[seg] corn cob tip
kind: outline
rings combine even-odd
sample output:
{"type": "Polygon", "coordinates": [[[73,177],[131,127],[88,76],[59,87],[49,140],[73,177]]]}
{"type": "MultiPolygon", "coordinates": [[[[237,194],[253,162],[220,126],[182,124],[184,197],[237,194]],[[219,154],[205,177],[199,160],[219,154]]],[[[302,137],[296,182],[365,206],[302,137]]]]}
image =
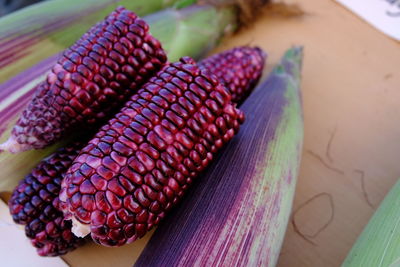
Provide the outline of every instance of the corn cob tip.
{"type": "Polygon", "coordinates": [[[14,136],[10,136],[7,141],[3,142],[5,143],[0,144],[0,153],[6,151],[12,153],[17,153],[26,151],[32,149],[32,147],[28,144],[21,144],[16,140],[14,136]]]}
{"type": "Polygon", "coordinates": [[[253,46],[255,47],[251,47],[256,51],[257,51],[264,60],[268,57],[268,54],[261,48],[257,46],[253,46]]]}
{"type": "Polygon", "coordinates": [[[236,103],[240,105],[250,94],[261,77],[264,67],[267,55],[261,48],[257,47],[244,46],[240,46],[209,57],[199,62],[199,66],[204,67],[213,74],[224,84],[231,94],[232,98],[232,102],[236,103]]]}

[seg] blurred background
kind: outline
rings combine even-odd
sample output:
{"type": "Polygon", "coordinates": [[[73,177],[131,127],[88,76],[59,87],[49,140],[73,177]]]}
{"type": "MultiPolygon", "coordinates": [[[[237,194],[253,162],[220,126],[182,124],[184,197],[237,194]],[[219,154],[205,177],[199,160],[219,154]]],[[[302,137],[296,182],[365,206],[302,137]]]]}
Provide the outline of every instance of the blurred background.
{"type": "Polygon", "coordinates": [[[0,17],[19,9],[26,6],[42,1],[43,0],[0,0],[0,17]]]}

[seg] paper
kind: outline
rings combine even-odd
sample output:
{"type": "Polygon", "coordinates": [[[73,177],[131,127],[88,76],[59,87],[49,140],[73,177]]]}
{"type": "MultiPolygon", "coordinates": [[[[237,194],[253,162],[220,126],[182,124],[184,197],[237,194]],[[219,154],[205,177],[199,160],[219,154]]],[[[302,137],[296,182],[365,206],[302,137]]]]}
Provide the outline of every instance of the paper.
{"type": "Polygon", "coordinates": [[[400,0],[336,0],[338,2],[342,4],[359,16],[368,22],[376,28],[391,37],[395,39],[400,41],[400,0]]]}
{"type": "Polygon", "coordinates": [[[60,257],[41,257],[36,253],[36,249],[31,245],[29,240],[25,235],[24,230],[19,227],[13,222],[6,204],[0,200],[0,266],[15,267],[69,267],[60,257]]]}

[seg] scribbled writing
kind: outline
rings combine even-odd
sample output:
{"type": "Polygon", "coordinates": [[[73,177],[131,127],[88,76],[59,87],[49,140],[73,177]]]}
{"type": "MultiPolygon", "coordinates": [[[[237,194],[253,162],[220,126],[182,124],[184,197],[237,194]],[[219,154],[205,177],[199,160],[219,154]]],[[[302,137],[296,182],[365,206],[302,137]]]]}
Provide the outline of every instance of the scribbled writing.
{"type": "Polygon", "coordinates": [[[386,14],[389,16],[394,17],[400,17],[400,0],[382,0],[386,2],[390,5],[389,9],[386,10],[386,14]]]}

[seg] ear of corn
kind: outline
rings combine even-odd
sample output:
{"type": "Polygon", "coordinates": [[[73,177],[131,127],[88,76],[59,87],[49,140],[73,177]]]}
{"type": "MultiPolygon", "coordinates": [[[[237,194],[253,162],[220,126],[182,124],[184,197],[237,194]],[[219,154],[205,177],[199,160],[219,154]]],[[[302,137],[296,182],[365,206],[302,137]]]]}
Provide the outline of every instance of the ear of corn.
{"type": "Polygon", "coordinates": [[[122,7],[118,7],[103,20],[95,25],[68,49],[64,51],[43,82],[34,88],[35,94],[13,128],[10,138],[0,146],[1,150],[17,153],[33,149],[41,149],[54,143],[80,127],[88,129],[98,126],[118,110],[134,92],[167,63],[166,55],[158,40],[149,34],[149,26],[134,13],[122,7]]]}
{"type": "Polygon", "coordinates": [[[344,267],[374,266],[379,267],[393,267],[400,266],[400,229],[399,225],[400,219],[400,181],[398,181],[385,198],[359,237],[342,265],[344,267]]]}
{"type": "Polygon", "coordinates": [[[179,61],[166,66],[129,100],[121,111],[102,128],[75,159],[64,178],[59,199],[64,202],[63,209],[65,214],[69,214],[74,224],[73,231],[77,236],[84,236],[90,233],[93,240],[105,246],[118,246],[135,241],[159,223],[171,209],[178,203],[194,180],[211,162],[219,149],[229,142],[238,131],[240,123],[244,120],[243,113],[232,105],[230,94],[218,79],[205,69],[197,66],[193,59],[186,57],[179,61]]]}
{"type": "Polygon", "coordinates": [[[241,107],[246,116],[246,120],[238,134],[221,153],[219,158],[210,167],[183,201],[157,229],[134,266],[274,266],[278,258],[291,209],[301,155],[303,134],[303,124],[300,91],[300,69],[302,57],[302,48],[293,48],[287,52],[280,63],[265,82],[258,86],[241,107]]]}
{"type": "MultiPolygon", "coordinates": [[[[149,18],[143,18],[150,23],[151,31],[155,37],[161,40],[172,60],[185,55],[200,56],[214,44],[224,34],[228,33],[236,28],[236,18],[234,9],[228,7],[219,9],[209,6],[194,6],[179,10],[172,10],[162,11],[153,15],[149,18]],[[203,29],[198,25],[211,25],[216,27],[208,27],[203,29]]],[[[15,122],[17,117],[31,97],[33,92],[32,87],[44,79],[44,75],[51,67],[57,59],[57,56],[52,56],[23,71],[11,79],[0,85],[0,119],[2,123],[0,131],[2,143],[8,138],[12,126],[15,122]]],[[[0,191],[12,190],[22,176],[23,177],[45,156],[57,149],[57,145],[44,150],[24,152],[18,155],[13,155],[6,153],[0,154],[0,167],[2,170],[2,179],[0,179],[0,191]]],[[[20,66],[17,69],[21,70],[25,68],[20,66]]],[[[37,63],[37,59],[32,61],[37,63]]],[[[39,50],[36,47],[34,51],[39,50]]]]}

